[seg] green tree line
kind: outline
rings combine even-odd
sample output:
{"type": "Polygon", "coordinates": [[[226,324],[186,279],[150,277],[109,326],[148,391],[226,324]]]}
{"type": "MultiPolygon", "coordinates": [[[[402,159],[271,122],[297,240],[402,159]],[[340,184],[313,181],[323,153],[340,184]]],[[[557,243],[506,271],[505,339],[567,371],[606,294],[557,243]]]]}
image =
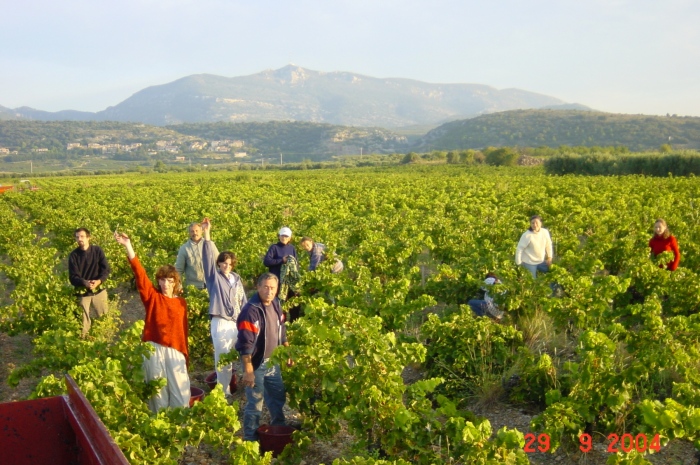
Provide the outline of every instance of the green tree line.
{"type": "Polygon", "coordinates": [[[700,153],[687,151],[668,154],[656,153],[633,154],[618,156],[607,153],[586,154],[582,155],[574,154],[566,154],[549,158],[544,163],[545,171],[549,174],[563,175],[568,174],[595,175],[623,175],[638,174],[650,176],[666,176],[670,175],[679,176],[700,175],[700,153]]]}
{"type": "Polygon", "coordinates": [[[489,146],[558,147],[562,145],[575,146],[624,146],[636,152],[656,148],[663,144],[670,144],[675,148],[700,148],[700,118],[690,117],[627,115],[585,111],[563,110],[516,110],[485,115],[475,118],[447,123],[428,133],[421,142],[421,146],[444,150],[478,148],[489,146]]]}

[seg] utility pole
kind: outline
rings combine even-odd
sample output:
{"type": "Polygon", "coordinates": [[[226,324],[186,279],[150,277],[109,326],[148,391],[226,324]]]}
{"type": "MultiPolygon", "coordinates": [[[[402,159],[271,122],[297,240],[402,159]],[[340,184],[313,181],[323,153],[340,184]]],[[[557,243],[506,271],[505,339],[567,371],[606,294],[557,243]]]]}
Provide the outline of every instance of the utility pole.
{"type": "Polygon", "coordinates": [[[363,149],[361,146],[360,151],[360,160],[362,159],[363,149]]]}
{"type": "Polygon", "coordinates": [[[283,156],[281,152],[280,153],[280,166],[284,165],[283,164],[283,156]]]}

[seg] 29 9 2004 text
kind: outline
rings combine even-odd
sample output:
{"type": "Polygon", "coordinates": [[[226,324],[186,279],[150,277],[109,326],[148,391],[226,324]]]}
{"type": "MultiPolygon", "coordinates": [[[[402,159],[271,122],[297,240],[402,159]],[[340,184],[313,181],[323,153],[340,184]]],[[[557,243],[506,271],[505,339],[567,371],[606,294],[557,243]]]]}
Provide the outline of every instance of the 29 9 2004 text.
{"type": "MultiPolygon", "coordinates": [[[[661,447],[659,434],[655,434],[650,440],[645,433],[640,433],[635,436],[629,433],[625,433],[620,436],[616,433],[612,433],[607,436],[607,453],[616,453],[620,452],[629,453],[635,450],[640,453],[648,451],[660,452],[661,447]]],[[[525,453],[548,452],[550,448],[550,437],[547,433],[543,433],[536,435],[532,433],[525,434],[525,445],[523,449],[525,453]]],[[[583,453],[587,453],[591,451],[593,447],[593,440],[591,435],[587,433],[583,433],[579,437],[580,444],[579,448],[583,453]]]]}

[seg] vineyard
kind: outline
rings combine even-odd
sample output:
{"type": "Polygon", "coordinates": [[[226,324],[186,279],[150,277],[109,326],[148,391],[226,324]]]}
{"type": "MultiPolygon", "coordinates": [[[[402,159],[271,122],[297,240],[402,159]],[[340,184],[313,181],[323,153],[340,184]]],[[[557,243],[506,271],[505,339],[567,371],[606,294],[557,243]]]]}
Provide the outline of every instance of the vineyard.
{"type": "MultiPolygon", "coordinates": [[[[209,216],[216,225],[212,235],[219,250],[234,250],[246,291],[254,290],[254,279],[265,270],[261,259],[281,225],[294,230],[294,242],[307,235],[323,243],[345,263],[345,272],[331,274],[332,260],[322,263],[316,272],[302,274],[302,295],[284,305],[302,305],[305,316],[288,327],[290,348],[279,347],[272,358],[297,362],[283,371],[290,407],[298,411],[304,424],[279,461],[299,465],[311,443],[334,438],[341,430],[354,439],[337,463],[369,464],[390,463],[527,464],[536,455],[565,450],[582,461],[587,445],[620,440],[607,451],[607,464],[646,464],[671,441],[691,442],[700,450],[700,180],[694,177],[546,176],[540,168],[502,168],[441,165],[342,170],[162,174],[40,179],[40,191],[0,195],[0,277],[4,298],[0,313],[0,331],[8,335],[29,334],[33,339],[33,358],[12,370],[7,381],[11,386],[28,377],[41,377],[32,397],[63,394],[62,373],[70,372],[131,464],[177,464],[187,447],[205,444],[234,464],[271,464],[272,457],[258,455],[257,444],[242,442],[237,403],[229,404],[218,387],[192,408],[149,412],[146,402],[160,382],[144,383],[140,360],[149,347],[139,341],[143,323],[120,325],[118,290],[128,289],[132,275],[122,248],[111,238],[115,227],[128,234],[149,276],[162,264],[173,263],[190,222],[209,216]],[[71,232],[80,225],[92,230],[92,242],[103,248],[112,268],[108,287],[114,312],[94,324],[90,337],[81,340],[78,312],[67,277],[66,258],[75,245],[71,232]],[[555,258],[551,272],[536,279],[513,261],[517,241],[534,214],[541,215],[554,240],[555,258]],[[664,217],[680,245],[683,260],[675,273],[658,267],[671,253],[650,260],[647,244],[656,218],[664,217]],[[497,402],[538,411],[530,426],[534,434],[506,427],[494,432],[488,420],[478,414],[483,405],[497,402]],[[477,294],[488,271],[501,278],[493,293],[505,315],[500,322],[474,315],[466,302],[477,294]],[[409,384],[401,378],[407,367],[421,374],[409,384]]],[[[205,293],[191,288],[188,294],[191,368],[212,369],[213,357],[205,293]]],[[[304,271],[309,259],[296,242],[304,271]]]]}

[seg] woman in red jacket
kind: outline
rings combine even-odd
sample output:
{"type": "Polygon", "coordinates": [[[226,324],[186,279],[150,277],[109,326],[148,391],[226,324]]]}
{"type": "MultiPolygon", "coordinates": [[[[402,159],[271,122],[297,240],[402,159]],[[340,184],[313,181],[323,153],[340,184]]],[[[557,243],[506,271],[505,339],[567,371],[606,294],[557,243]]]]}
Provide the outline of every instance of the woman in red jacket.
{"type": "Polygon", "coordinates": [[[668,251],[673,252],[674,257],[673,261],[669,262],[666,267],[668,270],[673,271],[677,269],[680,261],[680,253],[676,238],[671,234],[664,219],[658,218],[655,223],[654,228],[655,235],[650,239],[649,244],[653,256],[657,256],[663,252],[668,251]]]}
{"type": "Polygon", "coordinates": [[[135,277],[135,282],[145,309],[145,324],[141,341],[151,344],[155,351],[148,358],[144,358],[143,367],[146,381],[162,378],[167,379],[167,384],[148,401],[149,409],[154,412],[166,407],[188,407],[190,399],[190,383],[187,369],[188,357],[188,346],[187,342],[188,332],[187,307],[185,299],[181,297],[182,287],[179,274],[173,266],[165,265],[159,268],[156,274],[157,286],[152,284],[134,251],[129,236],[115,232],[115,240],[125,247],[128,259],[135,277]]]}

